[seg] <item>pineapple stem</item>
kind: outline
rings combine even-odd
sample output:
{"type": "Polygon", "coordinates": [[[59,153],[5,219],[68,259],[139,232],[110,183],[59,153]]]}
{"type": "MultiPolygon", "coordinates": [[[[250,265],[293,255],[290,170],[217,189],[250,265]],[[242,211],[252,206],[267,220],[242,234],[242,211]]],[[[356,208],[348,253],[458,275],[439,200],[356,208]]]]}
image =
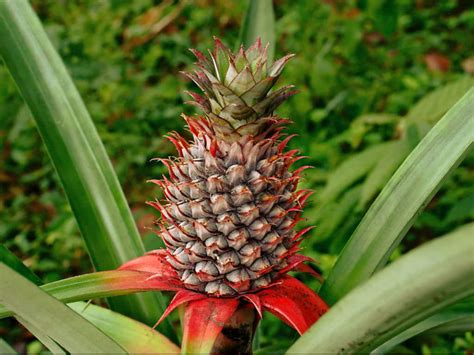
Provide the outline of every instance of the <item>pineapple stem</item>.
{"type": "Polygon", "coordinates": [[[247,304],[242,304],[225,325],[215,342],[211,354],[247,354],[252,354],[252,347],[253,339],[259,319],[254,308],[247,304]]]}

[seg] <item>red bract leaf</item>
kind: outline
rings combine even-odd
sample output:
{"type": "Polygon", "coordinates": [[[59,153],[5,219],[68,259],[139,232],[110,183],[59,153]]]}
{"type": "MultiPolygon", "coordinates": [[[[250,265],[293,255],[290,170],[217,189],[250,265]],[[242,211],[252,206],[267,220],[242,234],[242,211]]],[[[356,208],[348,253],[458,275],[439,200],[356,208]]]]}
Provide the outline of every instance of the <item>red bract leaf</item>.
{"type": "Polygon", "coordinates": [[[160,324],[162,320],[168,316],[174,309],[183,304],[191,301],[195,301],[200,300],[207,297],[206,295],[188,290],[183,289],[177,292],[163,314],[154,326],[153,329],[160,324]]]}
{"type": "Polygon", "coordinates": [[[183,288],[182,281],[167,278],[159,277],[156,275],[152,275],[147,278],[143,285],[143,290],[160,291],[175,291],[179,290],[183,288]]]}
{"type": "Polygon", "coordinates": [[[225,324],[235,312],[239,304],[238,299],[228,298],[212,298],[208,298],[191,302],[186,305],[183,323],[183,331],[182,352],[187,354],[206,353],[210,352],[217,337],[223,328],[225,324]]]}
{"type": "Polygon", "coordinates": [[[270,288],[256,293],[260,298],[263,307],[275,315],[302,334],[329,309],[325,303],[317,294],[295,278],[288,276],[281,277],[281,283],[270,288]]]}
{"type": "Polygon", "coordinates": [[[316,261],[312,258],[305,255],[300,254],[296,254],[294,255],[293,255],[288,258],[288,262],[291,264],[295,264],[293,265],[299,264],[302,262],[311,262],[315,263],[316,261]]]}
{"type": "Polygon", "coordinates": [[[166,259],[166,250],[154,250],[143,256],[134,259],[122,265],[118,270],[121,271],[135,271],[140,274],[136,281],[131,278],[128,279],[128,283],[132,284],[139,281],[144,290],[150,290],[173,291],[183,288],[183,285],[176,272],[168,262],[166,259]]]}
{"type": "Polygon", "coordinates": [[[309,226],[311,227],[307,227],[297,233],[296,233],[294,237],[292,237],[293,240],[297,240],[299,239],[305,234],[309,231],[315,227],[313,226],[309,226]]]}
{"type": "MultiPolygon", "coordinates": [[[[115,270],[113,271],[107,271],[90,274],[95,276],[96,282],[91,285],[92,289],[89,291],[103,292],[103,290],[114,291],[122,290],[124,294],[135,292],[153,290],[167,290],[172,291],[182,288],[181,283],[173,279],[165,278],[154,278],[154,274],[148,272],[128,270],[115,270]]],[[[118,295],[118,293],[114,293],[114,295],[118,295]]]]}
{"type": "Polygon", "coordinates": [[[263,311],[260,299],[258,295],[249,293],[250,294],[246,294],[242,295],[242,298],[246,300],[252,304],[256,310],[260,318],[264,317],[263,316],[263,311]]]}
{"type": "Polygon", "coordinates": [[[302,263],[297,265],[296,265],[293,270],[305,273],[308,273],[314,277],[320,282],[322,283],[324,280],[322,276],[309,265],[302,263]]]}
{"type": "Polygon", "coordinates": [[[313,276],[317,279],[322,283],[324,281],[321,275],[310,266],[303,263],[306,262],[316,262],[311,258],[300,254],[296,254],[291,256],[287,259],[288,265],[284,268],[279,271],[279,273],[283,274],[289,271],[298,271],[311,274],[313,276]]]}
{"type": "Polygon", "coordinates": [[[143,256],[134,259],[129,261],[121,266],[120,266],[119,270],[130,270],[147,272],[165,277],[176,279],[179,277],[176,272],[166,259],[166,250],[155,250],[150,252],[143,256]]]}

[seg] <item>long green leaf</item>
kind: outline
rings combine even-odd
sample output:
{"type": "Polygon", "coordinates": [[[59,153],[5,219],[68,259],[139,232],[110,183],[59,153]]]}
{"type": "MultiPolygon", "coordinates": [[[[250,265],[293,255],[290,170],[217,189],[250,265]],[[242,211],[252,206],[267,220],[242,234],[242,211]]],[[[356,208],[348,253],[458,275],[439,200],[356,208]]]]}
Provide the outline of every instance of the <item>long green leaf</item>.
{"type": "Polygon", "coordinates": [[[66,353],[62,347],[47,334],[47,329],[42,329],[35,326],[26,320],[19,316],[15,316],[16,320],[21,324],[32,334],[52,353],[56,355],[66,355],[66,353]]]}
{"type": "MultiPolygon", "coordinates": [[[[42,288],[51,295],[66,303],[104,297],[123,295],[141,291],[143,290],[142,283],[138,279],[140,276],[140,272],[132,271],[106,271],[78,276],[46,284],[42,288]]],[[[155,314],[155,323],[157,316],[155,314]]]]}
{"type": "Polygon", "coordinates": [[[474,267],[474,239],[474,223],[459,229],[444,237],[430,242],[408,253],[377,273],[366,282],[353,290],[337,303],[289,349],[287,353],[323,353],[327,354],[344,353],[365,353],[371,351],[439,310],[467,297],[474,295],[474,285],[472,278],[474,267]]]}
{"type": "Polygon", "coordinates": [[[327,184],[319,196],[319,198],[323,204],[337,199],[342,192],[359,180],[364,176],[380,161],[399,143],[395,141],[393,142],[387,142],[377,145],[371,147],[346,159],[330,176],[327,184]]]}
{"type": "Polygon", "coordinates": [[[472,320],[474,316],[474,303],[472,299],[467,302],[462,302],[449,307],[439,312],[408,329],[399,334],[377,348],[373,353],[385,353],[404,341],[424,332],[446,324],[450,325],[454,322],[472,320]]]}
{"type": "Polygon", "coordinates": [[[474,87],[447,113],[425,137],[399,168],[375,201],[344,248],[335,265],[321,289],[320,295],[329,303],[333,304],[357,285],[366,280],[378,269],[384,265],[395,248],[402,239],[422,209],[431,198],[448,175],[461,161],[472,145],[474,138],[474,87]]]}
{"type": "Polygon", "coordinates": [[[361,196],[358,207],[360,209],[364,208],[366,205],[388,181],[398,167],[408,155],[410,152],[410,145],[407,139],[403,139],[398,141],[397,141],[387,149],[382,159],[379,160],[374,167],[368,174],[362,186],[361,196]]]}
{"type": "Polygon", "coordinates": [[[247,9],[240,35],[239,46],[242,44],[247,48],[250,46],[260,37],[264,46],[269,42],[268,55],[268,60],[270,64],[273,60],[275,49],[275,18],[272,0],[249,0],[247,9]]]}
{"type": "Polygon", "coordinates": [[[6,343],[4,339],[0,338],[0,354],[17,354],[17,353],[7,342],[6,343]]]}
{"type": "Polygon", "coordinates": [[[129,353],[136,354],[179,354],[180,350],[177,346],[161,334],[149,327],[132,319],[107,309],[94,305],[86,305],[84,302],[70,303],[68,306],[92,323],[116,342],[129,353]]]}
{"type": "Polygon", "coordinates": [[[455,320],[451,322],[440,325],[427,331],[427,334],[450,334],[457,333],[474,332],[474,315],[470,315],[458,320],[455,320]]]}
{"type": "MultiPolygon", "coordinates": [[[[37,285],[41,285],[42,281],[11,252],[4,246],[0,244],[0,263],[3,263],[21,275],[37,285]]],[[[22,324],[25,328],[29,330],[31,334],[34,334],[36,338],[54,354],[65,354],[62,348],[42,330],[36,327],[24,319],[18,316],[16,316],[17,321],[22,324]]],[[[6,353],[10,353],[12,352],[2,350],[2,343],[0,338],[0,354],[6,353]]],[[[0,310],[3,308],[0,304],[0,310]]]]}
{"type": "Polygon", "coordinates": [[[106,353],[125,354],[122,348],[93,325],[59,301],[49,295],[31,282],[8,267],[4,263],[0,263],[0,303],[30,324],[35,328],[40,329],[63,348],[71,353],[106,353]]]}
{"type": "Polygon", "coordinates": [[[406,115],[406,119],[416,121],[422,121],[435,122],[445,114],[467,91],[474,86],[474,77],[467,75],[457,80],[439,88],[431,92],[425,96],[414,105],[406,115]]]}
{"type": "MultiPolygon", "coordinates": [[[[136,271],[106,271],[87,274],[49,283],[41,286],[41,288],[52,296],[65,303],[87,300],[97,298],[125,295],[149,290],[146,280],[148,276],[136,271]]],[[[12,315],[6,308],[0,305],[0,319],[12,315]]],[[[162,313],[156,313],[154,320],[155,322],[162,313]]]]}
{"type": "MultiPolygon", "coordinates": [[[[37,126],[65,190],[94,265],[99,270],[114,269],[126,261],[143,254],[144,249],[131,213],[111,164],[87,110],[64,65],[48,38],[39,20],[26,0],[0,0],[0,53],[35,119],[37,126]]],[[[111,305],[114,309],[149,323],[153,321],[160,309],[164,310],[151,293],[146,295],[135,295],[112,300],[111,305]]],[[[171,333],[169,326],[166,330],[171,333]]]]}
{"type": "MultiPolygon", "coordinates": [[[[85,307],[85,303],[75,303],[68,306],[75,310],[123,347],[127,351],[133,353],[148,353],[152,352],[173,353],[179,352],[178,348],[164,336],[145,325],[122,315],[103,308],[91,305],[85,307]]],[[[79,276],[43,285],[41,288],[52,296],[65,303],[85,300],[96,298],[129,294],[149,290],[146,285],[148,284],[148,275],[134,271],[107,271],[79,276]]],[[[0,319],[14,314],[0,305],[0,319]]],[[[161,316],[157,313],[156,320],[161,316]]]]}
{"type": "Polygon", "coordinates": [[[0,263],[4,262],[3,263],[7,265],[11,268],[37,285],[42,284],[42,281],[27,267],[10,251],[4,246],[0,244],[0,263]]]}
{"type": "Polygon", "coordinates": [[[316,209],[315,214],[318,217],[315,223],[318,227],[318,238],[316,242],[320,243],[324,242],[334,235],[333,233],[337,230],[339,232],[340,230],[339,226],[343,225],[346,226],[348,216],[351,214],[360,198],[361,187],[360,185],[349,189],[342,194],[337,200],[333,200],[326,204],[322,204],[320,208],[316,209]]]}

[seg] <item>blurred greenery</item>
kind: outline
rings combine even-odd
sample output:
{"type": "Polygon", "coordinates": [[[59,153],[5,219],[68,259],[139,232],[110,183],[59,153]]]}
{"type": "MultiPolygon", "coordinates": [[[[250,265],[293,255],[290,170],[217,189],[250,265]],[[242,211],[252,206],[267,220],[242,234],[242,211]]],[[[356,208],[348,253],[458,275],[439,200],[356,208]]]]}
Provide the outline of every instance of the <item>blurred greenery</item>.
{"type": "MultiPolygon", "coordinates": [[[[442,114],[473,84],[474,62],[474,10],[468,0],[356,0],[293,1],[275,0],[276,32],[276,58],[289,52],[298,54],[284,71],[280,84],[295,84],[300,92],[280,108],[278,114],[294,120],[287,132],[300,134],[290,143],[308,157],[303,163],[316,167],[306,172],[303,185],[317,191],[305,215],[306,223],[318,226],[304,244],[304,252],[320,261],[323,274],[332,266],[338,253],[374,198],[401,162],[442,114]]],[[[232,47],[238,38],[247,1],[205,0],[133,0],[31,0],[48,33],[65,62],[93,118],[123,186],[148,250],[160,247],[162,242],[149,230],[157,215],[143,203],[160,195],[160,191],[145,180],[162,175],[164,168],[149,159],[175,154],[163,135],[172,130],[185,131],[180,112],[193,113],[194,107],[183,103],[189,99],[183,90],[197,90],[179,71],[192,69],[193,57],[187,49],[191,47],[204,51],[211,47],[213,34],[232,47]]],[[[91,267],[74,219],[30,115],[5,68],[0,67],[0,241],[46,282],[90,271],[91,267]]],[[[428,240],[449,232],[456,226],[474,219],[474,157],[471,153],[431,201],[392,258],[428,240]]],[[[474,348],[473,335],[467,334],[422,335],[406,342],[396,350],[402,353],[463,353],[474,348]]],[[[256,340],[260,353],[282,352],[297,338],[297,334],[270,315],[265,315],[256,340]]],[[[12,320],[0,323],[0,335],[22,352],[39,353],[42,348],[12,320]]],[[[318,283],[307,276],[298,276],[316,289],[318,283]]]]}

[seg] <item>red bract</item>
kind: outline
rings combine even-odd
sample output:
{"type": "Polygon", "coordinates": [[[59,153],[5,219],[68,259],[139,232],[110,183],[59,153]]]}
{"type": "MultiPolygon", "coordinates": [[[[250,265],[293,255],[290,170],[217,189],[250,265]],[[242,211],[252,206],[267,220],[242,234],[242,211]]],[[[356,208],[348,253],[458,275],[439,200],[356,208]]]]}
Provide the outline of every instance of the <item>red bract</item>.
{"type": "MultiPolygon", "coordinates": [[[[183,348],[195,350],[211,349],[215,340],[226,323],[232,316],[240,304],[247,304],[253,307],[260,318],[264,311],[269,311],[302,334],[327,311],[328,307],[322,299],[313,291],[297,279],[288,275],[282,275],[278,280],[267,287],[255,292],[240,294],[233,297],[212,297],[203,293],[193,291],[186,288],[175,271],[166,259],[166,250],[154,250],[123,265],[118,269],[125,271],[139,271],[146,275],[146,280],[140,280],[141,286],[149,284],[148,290],[167,291],[177,292],[157,324],[179,306],[185,304],[183,348]]],[[[301,267],[303,261],[312,260],[307,257],[298,255],[293,258],[292,265],[296,268],[301,267]]],[[[135,282],[132,278],[129,282],[135,282]]],[[[314,272],[309,266],[305,265],[314,272]]]]}

